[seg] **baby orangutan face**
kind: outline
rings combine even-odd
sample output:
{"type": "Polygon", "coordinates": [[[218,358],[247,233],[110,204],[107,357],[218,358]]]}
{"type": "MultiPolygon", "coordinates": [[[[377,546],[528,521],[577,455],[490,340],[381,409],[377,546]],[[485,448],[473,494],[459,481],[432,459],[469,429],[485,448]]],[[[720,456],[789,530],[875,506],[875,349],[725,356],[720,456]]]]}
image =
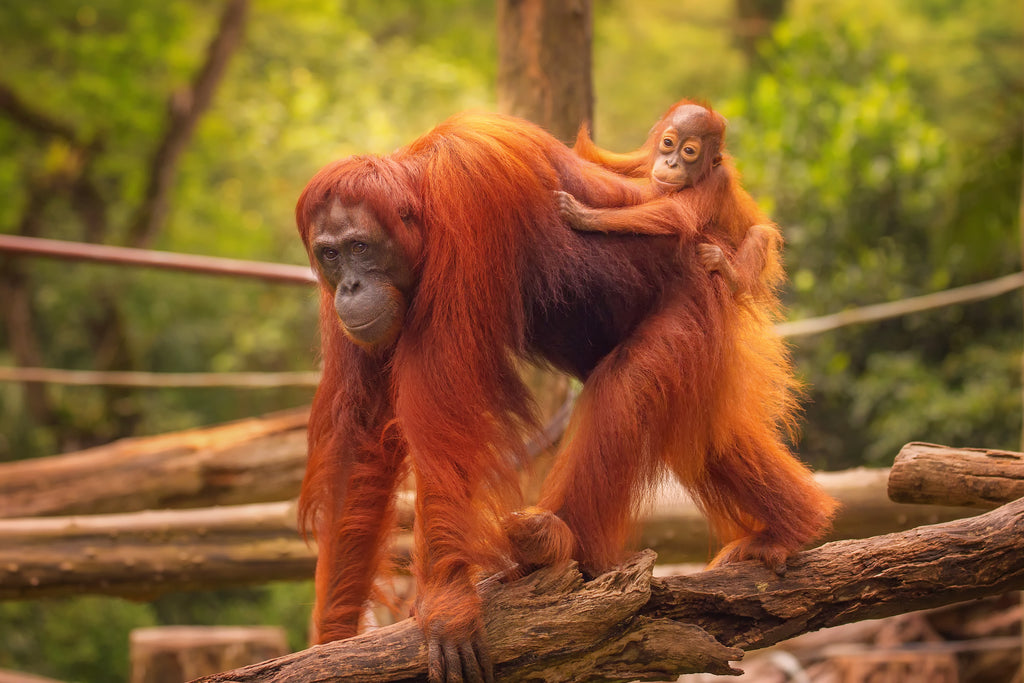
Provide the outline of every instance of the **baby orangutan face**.
{"type": "Polygon", "coordinates": [[[680,107],[671,114],[660,133],[656,156],[651,171],[651,183],[662,192],[670,192],[693,186],[709,173],[712,168],[721,162],[721,150],[724,131],[724,119],[719,115],[699,105],[688,104],[680,107]]]}

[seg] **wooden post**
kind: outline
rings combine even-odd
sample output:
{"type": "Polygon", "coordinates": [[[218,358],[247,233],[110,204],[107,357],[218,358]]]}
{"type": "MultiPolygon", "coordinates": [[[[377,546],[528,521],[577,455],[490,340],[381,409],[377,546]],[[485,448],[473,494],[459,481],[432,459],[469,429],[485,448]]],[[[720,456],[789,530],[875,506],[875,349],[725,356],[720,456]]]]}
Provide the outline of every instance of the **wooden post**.
{"type": "Polygon", "coordinates": [[[178,626],[134,629],[130,635],[131,667],[130,683],[184,683],[199,677],[285,655],[288,651],[284,630],[277,627],[228,627],[178,626]]]}

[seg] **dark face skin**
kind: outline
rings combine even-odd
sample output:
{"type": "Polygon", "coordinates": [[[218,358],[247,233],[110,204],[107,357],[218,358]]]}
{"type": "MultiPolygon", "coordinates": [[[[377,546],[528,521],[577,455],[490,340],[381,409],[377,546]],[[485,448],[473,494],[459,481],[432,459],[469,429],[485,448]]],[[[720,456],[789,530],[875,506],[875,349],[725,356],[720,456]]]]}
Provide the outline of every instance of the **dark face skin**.
{"type": "Polygon", "coordinates": [[[670,192],[694,185],[720,160],[721,133],[707,110],[700,106],[691,104],[682,106],[675,110],[662,130],[658,139],[657,155],[651,173],[652,183],[663,192],[670,192]]]}
{"type": "Polygon", "coordinates": [[[334,304],[344,332],[353,341],[364,347],[373,347],[390,343],[396,338],[403,322],[409,293],[413,284],[413,272],[400,248],[365,205],[345,206],[334,199],[313,227],[309,246],[314,264],[327,286],[334,291],[334,304]]]}

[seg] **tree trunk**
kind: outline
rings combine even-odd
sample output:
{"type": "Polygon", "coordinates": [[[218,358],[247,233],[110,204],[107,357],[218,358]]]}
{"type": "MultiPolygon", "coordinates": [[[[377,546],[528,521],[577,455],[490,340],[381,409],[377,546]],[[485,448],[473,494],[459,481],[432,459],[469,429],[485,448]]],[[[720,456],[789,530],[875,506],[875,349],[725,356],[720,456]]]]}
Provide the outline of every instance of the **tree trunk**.
{"type": "Polygon", "coordinates": [[[501,111],[538,123],[564,142],[573,140],[581,123],[592,120],[593,92],[591,69],[592,17],[591,0],[498,0],[498,106],[501,111]]]}

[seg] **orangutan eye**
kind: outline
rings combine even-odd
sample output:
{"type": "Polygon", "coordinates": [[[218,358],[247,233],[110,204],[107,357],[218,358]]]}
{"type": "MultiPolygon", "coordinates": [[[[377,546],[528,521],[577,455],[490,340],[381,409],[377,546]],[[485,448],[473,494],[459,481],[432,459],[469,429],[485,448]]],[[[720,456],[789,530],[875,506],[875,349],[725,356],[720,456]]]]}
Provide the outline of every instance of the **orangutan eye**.
{"type": "Polygon", "coordinates": [[[685,143],[681,149],[681,156],[684,161],[691,162],[696,161],[700,154],[701,150],[701,146],[699,142],[695,140],[690,140],[685,143]]]}
{"type": "Polygon", "coordinates": [[[351,253],[355,255],[359,255],[365,253],[368,247],[367,243],[359,242],[354,242],[351,246],[351,253]]]}
{"type": "Polygon", "coordinates": [[[337,249],[326,247],[321,250],[320,254],[323,260],[334,262],[339,256],[339,252],[337,249]]]}

